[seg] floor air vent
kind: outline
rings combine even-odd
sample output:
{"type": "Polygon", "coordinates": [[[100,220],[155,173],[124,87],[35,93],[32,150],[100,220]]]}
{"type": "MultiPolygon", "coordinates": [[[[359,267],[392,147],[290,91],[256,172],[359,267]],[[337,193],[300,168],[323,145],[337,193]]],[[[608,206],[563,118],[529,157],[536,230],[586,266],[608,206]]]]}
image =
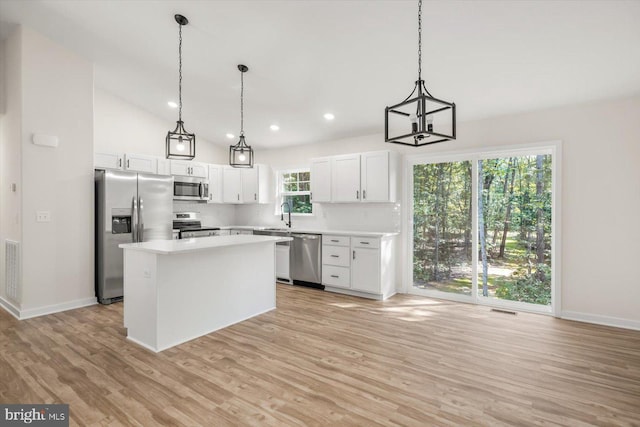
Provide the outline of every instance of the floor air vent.
{"type": "Polygon", "coordinates": [[[498,309],[492,308],[491,311],[500,313],[513,315],[517,315],[517,313],[513,311],[501,309],[498,309]]]}
{"type": "Polygon", "coordinates": [[[5,290],[7,297],[16,302],[20,302],[19,299],[20,292],[19,285],[19,242],[9,240],[5,240],[5,280],[6,285],[5,290]]]}

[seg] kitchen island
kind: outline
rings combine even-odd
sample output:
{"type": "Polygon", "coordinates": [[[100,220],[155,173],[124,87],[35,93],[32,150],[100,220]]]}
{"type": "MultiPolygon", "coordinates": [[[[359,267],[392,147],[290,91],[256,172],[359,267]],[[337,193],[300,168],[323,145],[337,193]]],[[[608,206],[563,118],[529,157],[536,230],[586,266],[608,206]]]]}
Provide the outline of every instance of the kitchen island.
{"type": "Polygon", "coordinates": [[[122,244],[118,246],[124,249],[124,322],[128,339],[153,351],[158,352],[268,311],[275,309],[275,243],[292,240],[288,237],[236,235],[177,240],[169,240],[122,244]]]}

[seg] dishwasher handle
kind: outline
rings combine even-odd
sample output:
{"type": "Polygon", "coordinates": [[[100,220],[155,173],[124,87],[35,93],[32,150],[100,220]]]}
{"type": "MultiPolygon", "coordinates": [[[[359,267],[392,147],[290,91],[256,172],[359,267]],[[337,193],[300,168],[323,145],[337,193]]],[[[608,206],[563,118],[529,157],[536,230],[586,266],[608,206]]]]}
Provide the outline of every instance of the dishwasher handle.
{"type": "Polygon", "coordinates": [[[320,238],[320,235],[306,234],[291,234],[291,237],[306,240],[316,240],[320,238]]]}

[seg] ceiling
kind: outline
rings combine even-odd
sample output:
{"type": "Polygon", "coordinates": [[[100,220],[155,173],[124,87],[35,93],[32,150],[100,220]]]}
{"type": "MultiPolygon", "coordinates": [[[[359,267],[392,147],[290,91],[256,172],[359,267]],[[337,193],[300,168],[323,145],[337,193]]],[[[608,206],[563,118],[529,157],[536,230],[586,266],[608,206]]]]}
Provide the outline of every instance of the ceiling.
{"type": "MultiPolygon", "coordinates": [[[[172,15],[181,13],[191,21],[183,30],[183,118],[188,131],[222,146],[236,142],[225,137],[228,132],[239,134],[239,62],[250,67],[245,77],[245,130],[248,144],[260,148],[274,148],[383,132],[384,108],[407,97],[417,76],[417,1],[354,1],[319,0],[315,1],[94,0],[90,1],[49,0],[45,1],[0,0],[0,19],[6,31],[7,24],[22,23],[95,62],[95,85],[167,120],[167,130],[174,127],[178,111],[167,106],[168,100],[177,100],[178,27],[172,15]],[[329,123],[322,116],[329,111],[337,117],[329,123]],[[280,125],[279,132],[269,130],[271,123],[280,125]]],[[[423,8],[423,75],[430,93],[439,98],[456,102],[459,122],[568,104],[640,93],[640,1],[606,1],[425,1],[423,8]]]]}

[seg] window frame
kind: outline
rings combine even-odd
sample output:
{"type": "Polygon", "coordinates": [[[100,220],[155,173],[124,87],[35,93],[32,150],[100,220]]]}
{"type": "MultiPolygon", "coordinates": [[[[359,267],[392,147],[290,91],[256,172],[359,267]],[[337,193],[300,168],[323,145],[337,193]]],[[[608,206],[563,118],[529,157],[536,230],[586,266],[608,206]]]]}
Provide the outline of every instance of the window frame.
{"type": "MultiPolygon", "coordinates": [[[[310,187],[311,177],[311,167],[300,167],[298,168],[284,169],[276,171],[276,203],[274,215],[279,216],[281,215],[281,207],[284,202],[284,198],[287,196],[307,196],[311,197],[311,191],[310,187]],[[309,190],[299,191],[284,191],[284,175],[292,173],[309,173],[309,190]]],[[[310,201],[312,212],[310,213],[301,213],[291,212],[291,216],[310,217],[315,216],[312,202],[310,201]]],[[[295,183],[306,182],[308,181],[297,181],[295,183]]]]}

